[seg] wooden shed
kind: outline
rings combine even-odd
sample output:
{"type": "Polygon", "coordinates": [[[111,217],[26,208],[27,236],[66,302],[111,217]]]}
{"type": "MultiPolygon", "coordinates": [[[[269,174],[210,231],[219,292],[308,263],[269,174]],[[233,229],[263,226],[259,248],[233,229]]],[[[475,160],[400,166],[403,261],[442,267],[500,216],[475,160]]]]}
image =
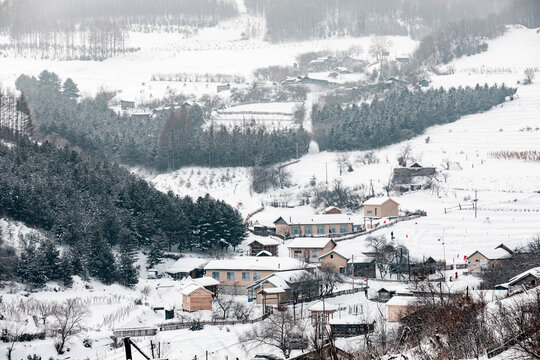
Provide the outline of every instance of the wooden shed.
{"type": "Polygon", "coordinates": [[[182,295],[182,307],[184,311],[212,310],[212,303],[213,293],[202,286],[194,283],[187,286],[181,291],[182,295]]]}

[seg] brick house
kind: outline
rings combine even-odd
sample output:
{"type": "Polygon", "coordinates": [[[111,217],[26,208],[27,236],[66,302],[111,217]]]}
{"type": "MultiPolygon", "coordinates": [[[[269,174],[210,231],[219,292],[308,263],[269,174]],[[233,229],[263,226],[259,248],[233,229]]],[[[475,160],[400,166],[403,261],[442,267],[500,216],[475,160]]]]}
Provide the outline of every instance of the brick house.
{"type": "Polygon", "coordinates": [[[405,316],[415,311],[417,307],[415,303],[416,299],[414,296],[394,296],[386,303],[387,309],[387,320],[390,322],[397,322],[401,320],[405,316]]]}
{"type": "Polygon", "coordinates": [[[298,260],[307,262],[312,263],[316,263],[320,262],[319,257],[327,253],[336,247],[336,243],[332,239],[326,238],[297,238],[292,240],[288,246],[289,252],[290,257],[298,260]]]}
{"type": "Polygon", "coordinates": [[[344,214],[315,214],[317,215],[306,216],[280,217],[274,222],[277,234],[287,236],[322,236],[330,234],[345,234],[353,231],[353,221],[351,216],[344,214]]]}
{"type": "Polygon", "coordinates": [[[502,244],[497,247],[493,249],[478,250],[473,253],[467,257],[468,265],[469,272],[474,273],[480,273],[486,271],[490,265],[491,266],[510,260],[512,256],[512,251],[507,247],[502,244]]]}
{"type": "Polygon", "coordinates": [[[375,259],[369,252],[362,252],[357,249],[353,250],[346,249],[339,246],[322,255],[319,258],[322,267],[330,268],[341,273],[352,274],[354,270],[354,276],[366,278],[376,278],[375,263],[375,259]]]}
{"type": "Polygon", "coordinates": [[[378,218],[395,217],[399,216],[399,203],[392,199],[388,197],[374,197],[369,199],[363,203],[364,211],[364,218],[378,218]]]}
{"type": "Polygon", "coordinates": [[[234,258],[210,261],[204,268],[207,277],[211,277],[219,281],[221,287],[235,287],[244,291],[246,287],[271,274],[282,271],[304,269],[304,263],[293,258],[279,257],[260,257],[244,256],[234,258]]]}

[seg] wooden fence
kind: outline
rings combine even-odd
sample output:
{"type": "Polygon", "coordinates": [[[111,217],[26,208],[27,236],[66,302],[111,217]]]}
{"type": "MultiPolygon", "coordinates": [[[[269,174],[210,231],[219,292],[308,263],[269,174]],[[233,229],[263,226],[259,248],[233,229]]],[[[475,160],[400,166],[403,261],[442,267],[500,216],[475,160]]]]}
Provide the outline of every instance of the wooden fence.
{"type": "MultiPolygon", "coordinates": [[[[228,325],[249,324],[253,324],[264,320],[270,316],[271,311],[269,311],[260,317],[255,319],[243,320],[218,320],[200,321],[199,323],[202,325],[228,325]]],[[[193,320],[188,322],[176,322],[162,323],[158,325],[159,331],[166,331],[182,329],[190,328],[194,324],[193,320]]]]}
{"type": "Polygon", "coordinates": [[[395,220],[389,221],[385,224],[375,227],[369,230],[364,230],[352,233],[344,237],[332,239],[337,242],[348,240],[361,236],[367,235],[379,230],[385,228],[392,226],[400,222],[412,220],[427,215],[427,212],[418,212],[411,214],[397,217],[395,220]]]}

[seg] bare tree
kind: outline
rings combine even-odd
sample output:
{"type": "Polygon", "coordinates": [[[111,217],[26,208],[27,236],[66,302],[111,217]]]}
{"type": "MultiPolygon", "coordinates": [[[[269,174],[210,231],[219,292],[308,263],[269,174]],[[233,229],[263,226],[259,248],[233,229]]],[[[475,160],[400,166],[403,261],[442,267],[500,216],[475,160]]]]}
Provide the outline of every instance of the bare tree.
{"type": "Polygon", "coordinates": [[[399,262],[397,254],[400,248],[407,250],[403,247],[396,247],[392,241],[389,242],[383,234],[379,236],[370,236],[366,238],[367,245],[372,251],[374,253],[375,265],[378,270],[382,278],[384,279],[391,269],[392,265],[396,265],[396,262],[399,262]]]}
{"type": "Polygon", "coordinates": [[[19,338],[24,331],[24,327],[18,322],[16,325],[8,329],[4,329],[2,335],[4,342],[10,342],[6,349],[6,358],[9,360],[13,360],[13,351],[15,350],[15,346],[19,340],[19,338]]]}
{"type": "Polygon", "coordinates": [[[524,74],[526,78],[525,77],[524,83],[525,85],[530,84],[531,84],[535,76],[535,69],[530,67],[524,70],[524,74]]]}
{"type": "Polygon", "coordinates": [[[227,317],[229,313],[233,308],[235,302],[234,301],[232,296],[227,294],[219,293],[217,294],[219,295],[215,298],[214,302],[217,306],[218,310],[216,310],[216,317],[219,317],[224,320],[228,318],[227,317]]]}
{"type": "Polygon", "coordinates": [[[52,315],[55,321],[55,331],[57,338],[55,342],[55,347],[58,353],[62,355],[66,341],[73,335],[81,331],[85,319],[89,314],[88,309],[84,306],[80,300],[81,299],[67,299],[64,303],[53,306],[52,315]]]}
{"type": "Polygon", "coordinates": [[[493,328],[502,340],[506,343],[515,344],[514,348],[528,358],[540,359],[540,290],[537,288],[528,293],[512,298],[500,301],[496,314],[494,318],[496,324],[493,328]]]}
{"type": "Polygon", "coordinates": [[[379,72],[381,77],[383,76],[382,72],[383,70],[383,63],[386,58],[389,54],[389,50],[392,45],[392,41],[385,37],[377,36],[372,38],[371,44],[369,50],[370,55],[372,55],[380,65],[380,70],[379,72]]]}
{"type": "Polygon", "coordinates": [[[234,301],[232,305],[232,312],[235,319],[240,320],[248,320],[255,307],[253,306],[246,305],[245,303],[237,301],[234,301]]]}
{"type": "Polygon", "coordinates": [[[246,348],[251,345],[255,346],[267,345],[279,349],[287,359],[291,351],[291,344],[290,340],[304,334],[304,327],[302,322],[298,321],[295,322],[289,309],[285,311],[277,311],[262,322],[258,323],[240,337],[240,340],[246,348]]]}
{"type": "Polygon", "coordinates": [[[342,153],[336,156],[336,161],[338,165],[340,176],[341,176],[343,172],[351,167],[351,166],[348,153],[342,153]]]}

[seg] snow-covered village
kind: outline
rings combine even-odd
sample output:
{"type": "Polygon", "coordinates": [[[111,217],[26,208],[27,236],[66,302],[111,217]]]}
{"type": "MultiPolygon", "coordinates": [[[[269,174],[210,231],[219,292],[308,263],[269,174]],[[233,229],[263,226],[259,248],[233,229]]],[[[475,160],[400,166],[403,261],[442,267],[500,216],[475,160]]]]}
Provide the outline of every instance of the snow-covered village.
{"type": "Polygon", "coordinates": [[[536,0],[150,0],[0,0],[0,359],[17,360],[279,360],[540,359],[540,2],[536,0]]]}

